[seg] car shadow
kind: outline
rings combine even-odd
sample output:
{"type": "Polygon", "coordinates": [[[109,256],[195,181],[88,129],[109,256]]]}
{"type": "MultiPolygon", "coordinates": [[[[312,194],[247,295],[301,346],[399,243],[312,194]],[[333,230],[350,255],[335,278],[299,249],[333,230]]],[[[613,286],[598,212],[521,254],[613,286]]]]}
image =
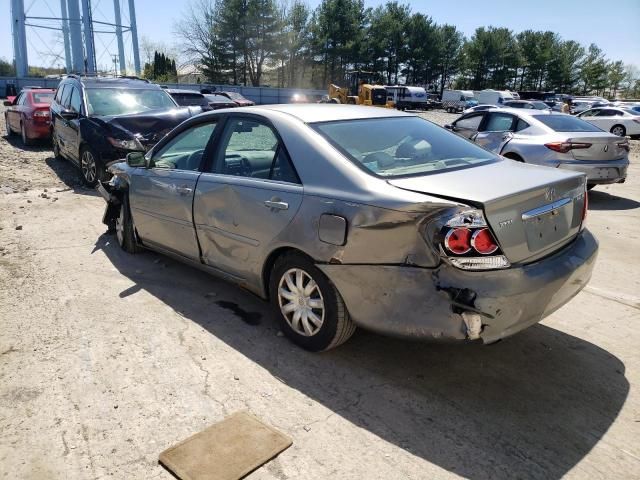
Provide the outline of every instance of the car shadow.
{"type": "Polygon", "coordinates": [[[112,236],[104,234],[96,241],[96,249],[101,249],[119,271],[135,284],[119,294],[122,298],[144,290],[256,363],[290,387],[310,397],[355,426],[455,474],[469,478],[561,478],[595,446],[615,420],[629,392],[624,365],[618,358],[594,344],[543,325],[536,325],[508,340],[491,346],[427,344],[383,337],[359,330],[347,344],[326,353],[314,354],[299,349],[277,334],[279,329],[265,302],[241,289],[155,253],[129,255],[120,250],[112,236]]]}
{"type": "Polygon", "coordinates": [[[10,136],[5,133],[3,137],[9,144],[15,148],[30,152],[42,152],[47,150],[51,150],[51,141],[48,139],[34,140],[33,144],[28,146],[24,145],[19,134],[14,134],[10,136]]]}
{"type": "Polygon", "coordinates": [[[80,194],[92,196],[97,196],[98,194],[95,188],[87,186],[83,183],[79,169],[72,164],[69,160],[50,156],[44,160],[46,164],[66,186],[70,190],[77,194],[80,194]]]}
{"type": "Polygon", "coordinates": [[[607,192],[594,189],[589,192],[589,203],[588,208],[591,210],[630,210],[640,207],[640,202],[635,200],[622,197],[607,192]]]}

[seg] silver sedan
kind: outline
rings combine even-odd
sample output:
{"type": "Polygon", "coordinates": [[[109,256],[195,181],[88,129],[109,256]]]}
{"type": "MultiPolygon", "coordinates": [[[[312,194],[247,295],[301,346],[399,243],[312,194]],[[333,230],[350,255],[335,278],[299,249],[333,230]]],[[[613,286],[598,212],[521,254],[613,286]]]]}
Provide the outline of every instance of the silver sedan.
{"type": "Polygon", "coordinates": [[[202,114],[181,124],[145,155],[131,152],[126,161],[111,166],[112,180],[97,187],[108,203],[103,221],[115,229],[119,245],[131,254],[148,247],[224,277],[270,301],[284,333],[297,344],[314,352],[329,349],[346,341],[358,326],[385,334],[432,340],[496,342],[534,324],[570,300],[589,281],[597,253],[597,242],[584,226],[587,204],[584,174],[521,164],[506,160],[412,114],[370,107],[324,105],[280,105],[223,110],[202,114]]]}
{"type": "Polygon", "coordinates": [[[628,153],[630,148],[628,141],[572,116],[548,111],[501,108],[462,116],[446,127],[462,136],[471,140],[495,153],[516,161],[586,173],[589,189],[598,184],[621,183],[625,181],[629,164],[628,153]]]}

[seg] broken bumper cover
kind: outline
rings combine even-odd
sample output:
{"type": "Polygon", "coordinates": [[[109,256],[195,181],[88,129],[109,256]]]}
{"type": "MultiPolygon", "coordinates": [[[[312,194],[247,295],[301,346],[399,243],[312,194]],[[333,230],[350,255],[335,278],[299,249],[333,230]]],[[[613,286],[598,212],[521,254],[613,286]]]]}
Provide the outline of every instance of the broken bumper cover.
{"type": "Polygon", "coordinates": [[[514,334],[536,323],[566,303],[588,283],[596,260],[598,247],[597,240],[588,230],[583,230],[573,242],[554,254],[530,264],[497,271],[474,272],[459,270],[447,264],[431,269],[406,266],[323,264],[318,266],[333,282],[341,294],[354,322],[361,327],[388,335],[412,338],[442,340],[469,340],[469,333],[462,316],[463,311],[479,313],[482,319],[480,338],[484,343],[491,343],[514,334]]]}

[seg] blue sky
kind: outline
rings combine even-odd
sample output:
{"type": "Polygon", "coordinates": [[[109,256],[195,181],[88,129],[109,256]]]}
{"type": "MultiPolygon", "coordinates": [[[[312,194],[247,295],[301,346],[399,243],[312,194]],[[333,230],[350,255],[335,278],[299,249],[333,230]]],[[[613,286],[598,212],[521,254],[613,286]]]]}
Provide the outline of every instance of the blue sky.
{"type": "MultiPolygon", "coordinates": [[[[467,36],[471,36],[476,27],[490,25],[510,28],[516,32],[528,29],[556,31],[565,39],[572,39],[586,45],[592,42],[600,46],[609,58],[640,66],[640,0],[620,0],[605,2],[601,0],[445,0],[421,0],[408,2],[414,12],[420,12],[430,15],[436,22],[453,24],[467,36]]],[[[188,1],[174,0],[136,0],[136,7],[139,35],[170,45],[174,43],[173,26],[180,15],[176,5],[186,5],[188,1]]],[[[52,32],[38,29],[41,41],[32,28],[27,31],[30,40],[29,51],[30,63],[61,63],[51,59],[63,49],[52,32]]],[[[1,1],[0,14],[0,57],[7,59],[13,58],[10,28],[9,1],[1,1]]],[[[60,2],[56,0],[26,0],[25,5],[32,5],[28,15],[35,16],[52,16],[59,11],[60,2]]],[[[108,64],[109,54],[117,53],[116,42],[109,43],[112,37],[105,35],[96,40],[96,49],[101,58],[99,65],[108,64]]],[[[113,0],[91,0],[94,7],[94,20],[112,21],[113,0]]],[[[127,0],[122,0],[123,23],[127,23],[127,0]]],[[[365,5],[373,7],[386,2],[378,0],[365,0],[365,5]]],[[[319,4],[319,0],[309,0],[308,4],[313,8],[319,4]]],[[[131,40],[125,39],[128,47],[131,40]]]]}

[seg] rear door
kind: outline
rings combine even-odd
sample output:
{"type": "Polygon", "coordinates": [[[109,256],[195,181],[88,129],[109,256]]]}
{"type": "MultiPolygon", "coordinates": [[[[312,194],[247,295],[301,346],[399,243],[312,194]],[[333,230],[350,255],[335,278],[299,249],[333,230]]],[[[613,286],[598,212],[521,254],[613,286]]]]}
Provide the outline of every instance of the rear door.
{"type": "Polygon", "coordinates": [[[150,168],[137,168],[131,179],[130,200],[132,213],[137,233],[143,242],[194,260],[199,260],[199,249],[193,223],[192,211],[194,194],[201,167],[210,154],[212,142],[218,119],[209,119],[183,130],[162,146],[152,156],[150,168]]]}
{"type": "Polygon", "coordinates": [[[18,132],[20,131],[20,127],[21,115],[20,106],[25,102],[26,92],[21,92],[15,100],[12,106],[8,107],[7,116],[9,122],[13,131],[18,132]]]}
{"type": "Polygon", "coordinates": [[[68,104],[66,108],[74,112],[78,115],[77,118],[66,120],[65,124],[66,138],[66,146],[70,156],[79,162],[80,155],[79,151],[80,145],[80,118],[83,113],[80,89],[74,86],[73,85],[69,99],[68,104]]]}
{"type": "Polygon", "coordinates": [[[485,115],[485,112],[476,112],[465,115],[451,124],[453,125],[452,131],[466,138],[470,139],[476,135],[480,127],[482,121],[485,115]]]}
{"type": "Polygon", "coordinates": [[[514,114],[499,112],[489,112],[485,121],[481,126],[480,130],[473,139],[477,144],[498,154],[502,151],[503,147],[511,140],[517,122],[517,118],[514,114]]]}
{"type": "Polygon", "coordinates": [[[264,118],[254,115],[229,115],[223,133],[219,138],[214,164],[200,177],[194,202],[194,220],[204,263],[239,278],[246,278],[262,264],[266,249],[292,220],[301,204],[303,189],[286,149],[274,127],[264,118]]]}

